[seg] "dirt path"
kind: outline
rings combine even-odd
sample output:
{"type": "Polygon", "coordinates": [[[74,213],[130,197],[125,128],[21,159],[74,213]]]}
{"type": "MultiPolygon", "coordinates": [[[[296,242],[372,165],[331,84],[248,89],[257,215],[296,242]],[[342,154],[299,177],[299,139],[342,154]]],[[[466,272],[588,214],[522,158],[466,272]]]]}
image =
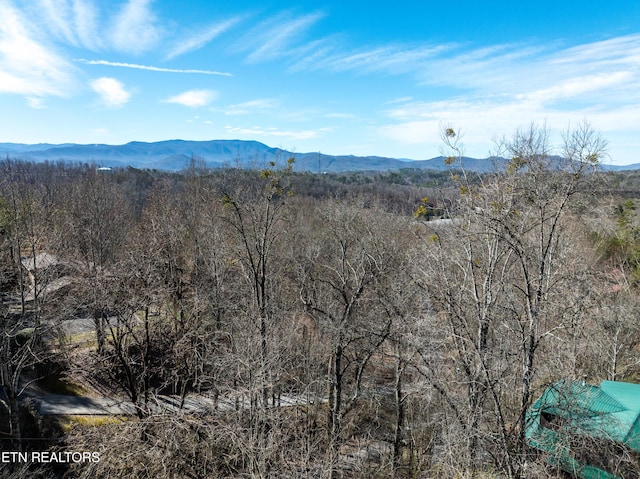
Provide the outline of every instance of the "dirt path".
{"type": "Polygon", "coordinates": [[[35,402],[39,404],[38,410],[41,415],[128,415],[136,413],[131,403],[127,401],[110,398],[92,398],[88,397],[54,394],[46,394],[39,398],[35,398],[35,402]]]}
{"type": "MultiPolygon", "coordinates": [[[[79,396],[52,394],[46,394],[42,396],[33,398],[38,406],[38,410],[41,415],[131,415],[135,414],[135,410],[130,401],[124,399],[110,398],[94,398],[79,396]]],[[[240,399],[220,398],[217,401],[209,397],[196,395],[185,398],[184,403],[180,405],[180,398],[176,396],[162,396],[155,396],[150,404],[150,408],[153,413],[168,413],[181,411],[198,414],[216,409],[220,410],[229,411],[248,407],[248,403],[240,399]]],[[[323,401],[324,399],[312,399],[305,396],[288,396],[282,395],[275,407],[283,407],[300,405],[323,401]]]]}

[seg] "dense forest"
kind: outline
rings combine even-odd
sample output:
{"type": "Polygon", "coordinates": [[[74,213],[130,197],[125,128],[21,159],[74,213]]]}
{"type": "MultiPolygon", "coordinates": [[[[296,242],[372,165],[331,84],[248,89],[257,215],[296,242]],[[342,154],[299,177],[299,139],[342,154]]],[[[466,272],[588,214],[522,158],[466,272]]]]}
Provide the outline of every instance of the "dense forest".
{"type": "MultiPolygon", "coordinates": [[[[525,441],[526,411],[547,385],[561,378],[640,381],[639,332],[640,231],[635,210],[640,178],[636,173],[606,173],[597,171],[607,145],[597,133],[584,124],[566,132],[561,147],[553,150],[546,128],[533,125],[501,143],[508,167],[482,176],[463,169],[459,135],[450,128],[442,132],[451,172],[404,170],[385,173],[324,174],[296,173],[287,158],[257,170],[203,168],[196,157],[180,174],[129,168],[99,171],[94,164],[26,163],[8,157],[0,163],[0,355],[1,359],[0,436],[1,451],[91,452],[100,460],[23,462],[0,461],[1,477],[138,478],[363,478],[386,477],[411,478],[531,478],[562,477],[525,441]],[[51,395],[122,399],[131,413],[96,416],[41,414],[39,403],[51,395]]],[[[638,461],[629,457],[624,469],[637,471],[638,461]]]]}

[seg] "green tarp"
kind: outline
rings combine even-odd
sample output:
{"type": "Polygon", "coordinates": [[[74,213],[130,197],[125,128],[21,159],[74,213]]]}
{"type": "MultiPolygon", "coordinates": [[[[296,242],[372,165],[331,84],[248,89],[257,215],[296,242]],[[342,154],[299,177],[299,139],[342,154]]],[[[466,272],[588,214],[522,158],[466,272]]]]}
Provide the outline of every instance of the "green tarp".
{"type": "Polygon", "coordinates": [[[526,436],[529,445],[543,452],[548,463],[585,479],[625,479],[625,471],[637,464],[640,450],[640,385],[622,382],[604,381],[598,387],[577,381],[563,380],[550,385],[528,411],[526,436]]]}

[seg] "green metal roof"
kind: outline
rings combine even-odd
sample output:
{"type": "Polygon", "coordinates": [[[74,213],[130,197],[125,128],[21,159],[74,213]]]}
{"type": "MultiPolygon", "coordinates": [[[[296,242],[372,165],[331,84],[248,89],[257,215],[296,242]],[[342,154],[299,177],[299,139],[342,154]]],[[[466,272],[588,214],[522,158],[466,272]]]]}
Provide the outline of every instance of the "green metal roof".
{"type": "Polygon", "coordinates": [[[613,381],[603,381],[598,387],[577,381],[563,380],[550,385],[528,411],[526,437],[531,446],[549,453],[555,464],[584,478],[613,478],[618,477],[601,470],[584,464],[578,464],[569,452],[568,435],[592,437],[622,444],[640,453],[640,385],[613,381]],[[544,412],[551,417],[562,418],[553,426],[544,427],[540,421],[544,412]]]}
{"type": "Polygon", "coordinates": [[[599,387],[580,383],[576,381],[560,381],[547,388],[536,404],[543,409],[566,418],[586,415],[591,417],[597,415],[620,412],[626,410],[625,406],[599,387]]]}

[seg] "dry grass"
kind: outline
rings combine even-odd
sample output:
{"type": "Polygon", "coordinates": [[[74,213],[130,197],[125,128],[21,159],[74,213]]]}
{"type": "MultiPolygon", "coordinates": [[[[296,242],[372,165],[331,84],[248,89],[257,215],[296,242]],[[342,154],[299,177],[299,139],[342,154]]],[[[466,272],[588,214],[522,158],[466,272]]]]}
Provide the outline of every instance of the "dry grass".
{"type": "Polygon", "coordinates": [[[123,424],[131,419],[123,416],[95,415],[72,415],[68,416],[60,416],[58,422],[65,434],[75,427],[100,427],[115,424],[123,424]]]}
{"type": "Polygon", "coordinates": [[[92,331],[84,331],[82,332],[74,333],[66,336],[66,340],[67,340],[70,347],[81,349],[95,349],[97,346],[96,334],[92,331]]]}

